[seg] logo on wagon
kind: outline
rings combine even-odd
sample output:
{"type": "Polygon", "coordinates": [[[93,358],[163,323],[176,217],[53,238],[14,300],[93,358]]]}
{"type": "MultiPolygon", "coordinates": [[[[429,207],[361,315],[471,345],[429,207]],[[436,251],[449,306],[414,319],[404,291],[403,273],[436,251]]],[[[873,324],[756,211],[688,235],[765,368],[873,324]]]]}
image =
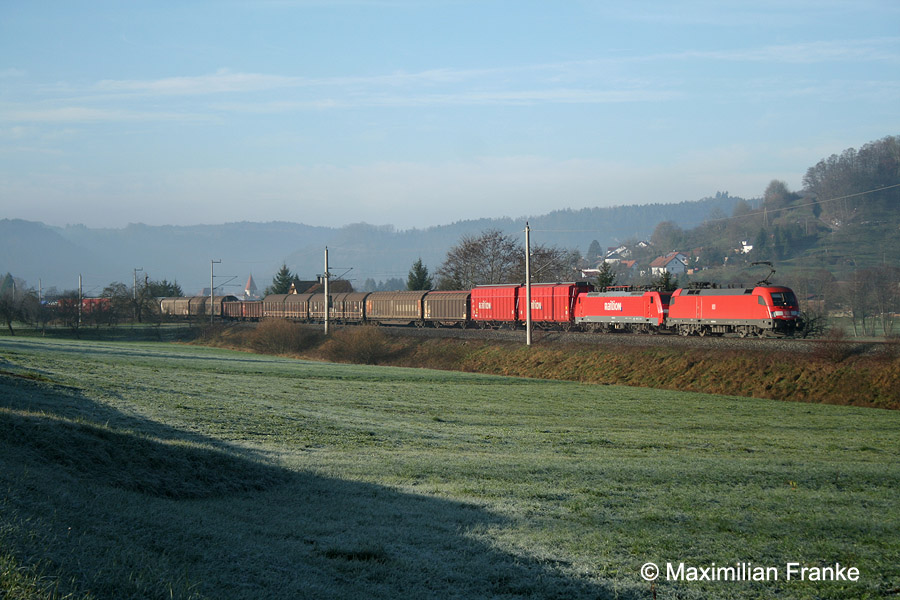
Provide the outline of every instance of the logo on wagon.
{"type": "Polygon", "coordinates": [[[490,310],[492,307],[491,303],[486,301],[480,301],[477,308],[485,310],[490,310]]]}
{"type": "Polygon", "coordinates": [[[609,301],[604,304],[604,309],[607,311],[623,311],[621,302],[609,301]]]}

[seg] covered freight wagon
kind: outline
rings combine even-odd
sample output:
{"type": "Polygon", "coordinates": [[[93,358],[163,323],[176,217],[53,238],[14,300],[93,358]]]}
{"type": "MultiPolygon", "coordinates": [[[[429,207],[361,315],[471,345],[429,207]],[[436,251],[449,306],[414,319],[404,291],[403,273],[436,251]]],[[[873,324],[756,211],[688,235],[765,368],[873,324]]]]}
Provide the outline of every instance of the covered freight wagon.
{"type": "Polygon", "coordinates": [[[223,303],[237,301],[238,297],[231,295],[215,296],[212,299],[212,306],[210,309],[210,296],[176,297],[168,297],[160,299],[160,307],[161,313],[165,316],[180,317],[191,317],[208,316],[211,314],[214,316],[223,316],[223,303]]]}
{"type": "Polygon", "coordinates": [[[471,292],[465,291],[430,291],[423,298],[423,314],[425,322],[436,327],[445,326],[458,326],[465,327],[470,318],[470,306],[471,292]]]}
{"type": "Polygon", "coordinates": [[[254,321],[258,320],[262,317],[263,311],[262,307],[263,301],[246,301],[238,300],[236,301],[230,301],[223,303],[223,313],[225,318],[233,320],[247,320],[254,321]]]}
{"type": "Polygon", "coordinates": [[[367,292],[350,292],[344,293],[332,294],[332,310],[330,318],[343,323],[361,323],[365,317],[365,300],[370,294],[367,292]]]}
{"type": "MultiPolygon", "coordinates": [[[[545,328],[556,327],[568,328],[574,321],[574,311],[577,298],[593,290],[593,286],[585,282],[571,282],[567,283],[549,283],[531,284],[531,319],[536,326],[545,328]]],[[[518,292],[519,297],[518,310],[518,320],[523,323],[527,320],[526,305],[526,286],[520,286],[518,292]]]]}
{"type": "Polygon", "coordinates": [[[262,302],[262,316],[266,318],[279,318],[304,321],[308,320],[309,316],[309,300],[313,294],[274,294],[266,296],[262,302]]]}
{"type": "MultiPolygon", "coordinates": [[[[471,291],[471,309],[472,321],[484,327],[517,327],[527,321],[526,304],[526,286],[519,284],[478,286],[471,291]]],[[[531,285],[531,319],[535,325],[546,328],[555,327],[568,328],[574,321],[574,308],[577,297],[582,294],[590,292],[593,288],[588,282],[569,282],[567,283],[537,283],[531,285]]]]}
{"type": "Polygon", "coordinates": [[[397,325],[415,324],[420,325],[424,324],[423,315],[423,299],[428,292],[424,291],[398,291],[394,292],[372,292],[365,298],[365,317],[367,322],[397,325]]]}
{"type": "Polygon", "coordinates": [[[515,327],[517,323],[518,299],[518,291],[520,286],[516,284],[507,284],[505,285],[493,285],[477,286],[471,290],[471,320],[480,327],[515,327]]]}

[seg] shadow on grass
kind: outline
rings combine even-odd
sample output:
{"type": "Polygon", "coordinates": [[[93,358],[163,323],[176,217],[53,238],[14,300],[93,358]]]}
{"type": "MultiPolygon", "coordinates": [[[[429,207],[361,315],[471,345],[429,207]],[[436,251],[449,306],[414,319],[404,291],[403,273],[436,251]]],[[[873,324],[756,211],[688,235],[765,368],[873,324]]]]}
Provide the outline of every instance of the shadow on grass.
{"type": "Polygon", "coordinates": [[[505,520],[475,505],[403,492],[382,486],[290,470],[213,440],[121,414],[82,395],[78,390],[6,374],[0,376],[0,584],[18,573],[18,597],[165,598],[646,598],[646,588],[614,588],[566,573],[566,565],[520,556],[493,546],[491,531],[505,527],[505,520]],[[112,427],[107,423],[127,424],[128,429],[112,427]],[[21,574],[32,574],[23,584],[21,574]]]}

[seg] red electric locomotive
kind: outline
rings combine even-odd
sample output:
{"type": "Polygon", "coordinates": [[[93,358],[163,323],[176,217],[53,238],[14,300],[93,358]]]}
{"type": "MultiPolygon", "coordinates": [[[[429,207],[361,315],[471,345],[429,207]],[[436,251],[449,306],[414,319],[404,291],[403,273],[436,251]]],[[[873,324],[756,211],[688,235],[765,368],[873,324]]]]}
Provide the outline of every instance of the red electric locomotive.
{"type": "Polygon", "coordinates": [[[751,288],[727,289],[678,289],[672,294],[667,324],[682,335],[696,335],[735,333],[741,336],[756,335],[761,337],[770,332],[789,335],[802,327],[798,302],[796,296],[790,288],[779,286],[764,285],[751,288]]]}
{"type": "Polygon", "coordinates": [[[604,332],[618,331],[644,333],[655,333],[665,328],[671,292],[633,290],[628,285],[616,288],[609,288],[603,292],[594,292],[579,295],[575,306],[575,323],[587,331],[604,332]]]}

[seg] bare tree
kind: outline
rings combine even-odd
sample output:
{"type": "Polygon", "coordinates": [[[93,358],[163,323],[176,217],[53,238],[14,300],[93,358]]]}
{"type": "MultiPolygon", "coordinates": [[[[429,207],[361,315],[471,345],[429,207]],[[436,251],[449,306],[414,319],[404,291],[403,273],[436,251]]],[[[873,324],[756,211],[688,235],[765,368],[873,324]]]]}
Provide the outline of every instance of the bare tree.
{"type": "Polygon", "coordinates": [[[523,259],[524,250],[514,236],[504,234],[499,230],[488,230],[477,236],[465,235],[458,244],[450,249],[444,262],[437,271],[438,289],[468,289],[478,285],[512,282],[519,279],[518,268],[523,259]]]}
{"type": "Polygon", "coordinates": [[[871,291],[874,286],[874,278],[871,270],[857,270],[852,273],[847,281],[841,283],[839,297],[843,308],[850,315],[855,335],[860,336],[860,329],[864,335],[872,335],[874,331],[874,319],[876,311],[875,300],[871,291]]]}
{"type": "MultiPolygon", "coordinates": [[[[498,230],[488,230],[477,236],[466,235],[448,252],[446,260],[437,272],[439,290],[469,289],[478,285],[509,283],[522,283],[525,279],[525,252],[523,243],[516,236],[504,234],[498,230]]],[[[533,245],[531,249],[532,280],[545,282],[570,281],[575,278],[576,267],[582,260],[579,251],[562,249],[554,246],[533,245]]]]}
{"type": "MultiPolygon", "coordinates": [[[[568,250],[552,246],[537,245],[531,248],[531,258],[532,280],[543,282],[569,281],[574,280],[577,266],[581,261],[581,254],[576,250],[568,250]]],[[[519,259],[516,281],[525,281],[524,249],[521,251],[519,259]]]]}
{"type": "Polygon", "coordinates": [[[11,335],[15,334],[12,325],[15,322],[22,322],[26,323],[33,322],[38,316],[39,303],[36,295],[30,290],[26,291],[15,288],[3,290],[0,294],[0,319],[7,327],[11,335]]]}
{"type": "Polygon", "coordinates": [[[883,335],[890,335],[893,330],[895,316],[900,310],[900,268],[884,265],[868,270],[871,272],[870,279],[872,285],[871,292],[875,310],[881,321],[883,335]]]}

